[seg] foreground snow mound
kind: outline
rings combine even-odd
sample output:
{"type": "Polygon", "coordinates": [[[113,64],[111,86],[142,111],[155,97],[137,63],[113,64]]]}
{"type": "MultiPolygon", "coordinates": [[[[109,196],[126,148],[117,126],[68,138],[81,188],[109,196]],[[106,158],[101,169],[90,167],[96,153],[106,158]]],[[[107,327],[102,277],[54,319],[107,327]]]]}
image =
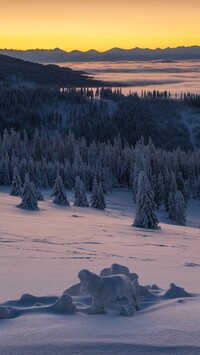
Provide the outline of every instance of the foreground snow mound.
{"type": "Polygon", "coordinates": [[[169,288],[166,292],[164,296],[165,299],[170,299],[184,297],[192,297],[192,294],[190,294],[184,290],[185,289],[177,286],[173,283],[171,283],[169,288]]]}
{"type": "Polygon", "coordinates": [[[64,294],[58,298],[58,299],[51,307],[50,305],[50,310],[55,311],[57,313],[66,314],[75,313],[76,311],[76,307],[74,303],[73,304],[73,300],[70,295],[64,294]]]}
{"type": "Polygon", "coordinates": [[[77,313],[93,314],[106,313],[110,315],[117,314],[130,317],[134,315],[134,309],[138,310],[138,303],[140,300],[140,315],[148,308],[150,312],[154,310],[156,306],[164,307],[172,304],[167,301],[177,299],[179,303],[186,298],[199,298],[199,295],[189,293],[182,288],[171,283],[168,290],[165,293],[158,285],[146,286],[139,286],[138,281],[138,276],[132,281],[134,273],[130,273],[127,267],[118,264],[114,264],[109,268],[103,269],[99,275],[106,274],[109,276],[99,276],[85,269],[81,270],[78,274],[81,283],[73,285],[69,289],[65,290],[60,297],[52,296],[45,296],[39,297],[29,294],[22,295],[20,299],[6,302],[0,305],[0,319],[4,319],[15,318],[28,313],[47,313],[63,315],[71,315],[77,313]],[[125,273],[108,275],[108,273],[118,271],[125,273]]]}
{"type": "Polygon", "coordinates": [[[0,306],[0,319],[16,318],[21,315],[29,313],[51,313],[67,315],[68,314],[72,314],[76,312],[76,307],[70,295],[64,294],[59,297],[37,297],[29,294],[25,294],[17,301],[9,301],[4,304],[0,306]],[[54,303],[49,303],[52,302],[54,303]]]}
{"type": "Polygon", "coordinates": [[[102,269],[101,273],[100,271],[100,276],[106,276],[118,274],[122,274],[128,276],[130,279],[132,281],[136,279],[138,280],[138,275],[135,273],[130,273],[128,267],[115,263],[110,266],[112,267],[102,269]]]}

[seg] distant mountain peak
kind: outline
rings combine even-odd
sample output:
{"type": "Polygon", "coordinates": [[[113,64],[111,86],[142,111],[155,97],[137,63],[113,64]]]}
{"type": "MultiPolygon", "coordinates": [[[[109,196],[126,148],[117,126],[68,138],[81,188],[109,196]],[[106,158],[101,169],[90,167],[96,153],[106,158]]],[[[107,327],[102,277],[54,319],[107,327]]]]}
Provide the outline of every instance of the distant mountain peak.
{"type": "Polygon", "coordinates": [[[91,49],[85,52],[86,53],[98,53],[100,52],[94,49],[91,49]]]}
{"type": "Polygon", "coordinates": [[[57,47],[53,49],[53,51],[60,52],[66,52],[64,51],[58,47],[57,47]]]}

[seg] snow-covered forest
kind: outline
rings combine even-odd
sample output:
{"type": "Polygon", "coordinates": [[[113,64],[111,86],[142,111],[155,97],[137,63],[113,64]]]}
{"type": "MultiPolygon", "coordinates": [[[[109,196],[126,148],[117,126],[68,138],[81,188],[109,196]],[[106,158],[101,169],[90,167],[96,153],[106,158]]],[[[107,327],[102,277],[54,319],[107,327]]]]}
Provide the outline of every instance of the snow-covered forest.
{"type": "MultiPolygon", "coordinates": [[[[200,152],[192,144],[189,130],[179,116],[178,112],[185,107],[192,107],[199,111],[200,99],[198,95],[183,95],[178,99],[171,99],[169,93],[165,92],[142,93],[141,98],[136,94],[132,94],[126,97],[119,92],[108,89],[82,89],[78,90],[72,89],[58,91],[47,89],[9,89],[1,88],[0,104],[1,112],[0,161],[0,185],[11,186],[11,195],[23,195],[22,188],[27,173],[35,189],[44,188],[53,188],[60,191],[55,199],[59,204],[68,203],[64,190],[77,189],[77,179],[81,179],[82,187],[82,195],[86,191],[91,192],[95,183],[106,193],[117,187],[127,187],[133,192],[133,200],[137,200],[138,184],[138,177],[141,172],[145,172],[151,191],[149,199],[153,201],[154,209],[164,205],[169,217],[181,224],[185,224],[187,203],[190,198],[200,199],[200,152]],[[56,177],[62,185],[58,189],[58,181],[55,188],[56,177]]],[[[87,201],[81,201],[80,192],[75,191],[75,204],[89,205],[87,201]]],[[[105,207],[102,194],[100,205],[105,207]]],[[[93,199],[91,204],[98,205],[93,199]]],[[[38,189],[36,195],[40,193],[38,189]]]]}
{"type": "Polygon", "coordinates": [[[193,95],[191,94],[183,95],[179,98],[172,99],[169,92],[142,92],[140,96],[133,94],[126,96],[122,95],[120,91],[109,89],[68,89],[64,90],[46,87],[29,88],[25,87],[0,87],[0,131],[3,135],[4,128],[13,129],[18,132],[25,130],[30,138],[34,135],[36,127],[39,131],[44,130],[50,134],[57,130],[63,135],[72,131],[77,139],[84,137],[89,144],[93,141],[105,142],[108,140],[113,143],[115,138],[119,135],[121,137],[123,144],[128,143],[134,146],[139,139],[143,136],[146,144],[150,136],[156,146],[168,150],[176,149],[178,146],[185,151],[200,147],[199,129],[200,99],[199,95],[193,95]],[[196,118],[195,122],[191,122],[193,117],[196,118]],[[186,120],[186,113],[189,120],[186,120]]]}
{"type": "Polygon", "coordinates": [[[138,177],[141,172],[145,172],[151,189],[155,207],[158,208],[163,204],[171,219],[177,220],[180,224],[185,224],[185,218],[176,216],[181,207],[175,207],[179,204],[183,209],[182,217],[185,212],[187,201],[191,198],[200,199],[200,151],[183,152],[178,148],[171,152],[155,147],[151,139],[146,146],[142,137],[133,148],[127,143],[123,144],[120,137],[115,138],[113,143],[109,142],[92,142],[88,145],[85,138],[76,139],[73,133],[61,135],[57,130],[53,136],[46,131],[36,130],[30,139],[26,132],[20,133],[13,130],[9,131],[6,128],[0,140],[0,150],[1,154],[0,165],[0,185],[11,186],[11,193],[20,195],[20,190],[25,181],[26,174],[29,174],[30,181],[38,188],[53,188],[58,172],[66,189],[70,190],[75,188],[78,176],[80,177],[85,189],[91,191],[95,179],[101,186],[104,193],[111,192],[114,187],[127,187],[133,192],[133,200],[137,199],[138,185],[138,177]]]}

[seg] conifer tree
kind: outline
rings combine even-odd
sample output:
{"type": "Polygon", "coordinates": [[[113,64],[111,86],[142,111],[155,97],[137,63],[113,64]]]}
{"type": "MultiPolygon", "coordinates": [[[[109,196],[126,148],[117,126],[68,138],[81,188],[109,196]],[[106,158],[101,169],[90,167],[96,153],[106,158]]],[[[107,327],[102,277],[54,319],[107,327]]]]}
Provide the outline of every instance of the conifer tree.
{"type": "Polygon", "coordinates": [[[0,161],[0,184],[4,185],[8,185],[9,186],[11,182],[10,175],[10,160],[8,154],[6,153],[2,158],[0,161]]]}
{"type": "Polygon", "coordinates": [[[175,194],[174,192],[170,192],[168,202],[168,210],[169,218],[173,220],[175,220],[176,213],[175,198],[175,194]]]}
{"type": "Polygon", "coordinates": [[[17,196],[21,196],[22,192],[22,183],[21,179],[19,175],[18,169],[16,166],[14,169],[12,182],[11,184],[11,188],[10,195],[17,196]]]}
{"type": "Polygon", "coordinates": [[[40,189],[41,188],[36,188],[35,190],[36,196],[39,202],[40,201],[44,201],[44,197],[40,189]]]}
{"type": "Polygon", "coordinates": [[[171,181],[171,177],[170,173],[166,170],[165,169],[164,182],[164,203],[166,211],[168,212],[168,202],[170,190],[171,181]]]}
{"type": "Polygon", "coordinates": [[[200,198],[200,175],[198,179],[197,177],[192,183],[192,196],[195,200],[196,199],[200,198]]]}
{"type": "Polygon", "coordinates": [[[101,183],[99,184],[97,183],[96,178],[95,178],[93,183],[91,195],[90,202],[91,207],[104,210],[106,206],[106,204],[102,188],[101,183]]]}
{"type": "Polygon", "coordinates": [[[161,171],[158,176],[157,183],[157,193],[155,197],[156,206],[158,209],[161,205],[163,201],[164,197],[164,181],[161,171]]]}
{"type": "Polygon", "coordinates": [[[139,175],[138,180],[138,189],[136,197],[136,202],[137,206],[135,218],[133,225],[135,227],[151,229],[158,229],[158,221],[156,216],[154,212],[155,206],[154,198],[154,194],[151,186],[149,180],[145,171],[141,171],[139,175]]]}
{"type": "Polygon", "coordinates": [[[180,190],[176,190],[175,193],[170,193],[169,198],[169,218],[175,221],[179,224],[184,225],[186,224],[186,203],[183,195],[180,190]]]}
{"type": "Polygon", "coordinates": [[[171,174],[170,192],[175,193],[176,189],[177,191],[177,186],[176,177],[174,173],[173,171],[171,174]]]}
{"type": "Polygon", "coordinates": [[[133,176],[132,188],[133,192],[133,200],[136,201],[136,197],[138,188],[138,178],[140,171],[141,171],[145,168],[144,147],[144,141],[143,136],[137,143],[135,147],[135,158],[133,176]]]}
{"type": "Polygon", "coordinates": [[[72,189],[73,185],[74,185],[73,182],[73,174],[72,167],[68,159],[65,163],[64,167],[65,173],[66,189],[72,189]]]}
{"type": "Polygon", "coordinates": [[[34,186],[31,182],[29,176],[29,174],[26,174],[22,192],[22,200],[20,204],[17,207],[24,209],[33,210],[39,210],[38,206],[38,202],[34,186]]]}
{"type": "Polygon", "coordinates": [[[87,199],[85,187],[83,182],[78,175],[76,179],[75,189],[74,202],[74,206],[85,207],[89,207],[89,204],[87,199]]]}
{"type": "Polygon", "coordinates": [[[42,167],[42,164],[37,162],[35,165],[35,178],[34,180],[36,184],[36,186],[45,188],[49,188],[49,186],[47,178],[44,167],[42,167]]]}
{"type": "Polygon", "coordinates": [[[187,202],[190,198],[191,193],[190,189],[190,185],[188,180],[185,180],[184,183],[184,195],[183,193],[186,204],[187,202]]]}
{"type": "Polygon", "coordinates": [[[181,191],[177,190],[175,193],[174,198],[175,202],[175,206],[176,212],[174,220],[179,224],[181,225],[185,225],[186,223],[186,205],[184,197],[181,191]]]}
{"type": "Polygon", "coordinates": [[[182,171],[178,171],[177,176],[177,188],[182,194],[184,197],[184,181],[183,176],[181,172],[182,171]]]}
{"type": "Polygon", "coordinates": [[[66,192],[63,182],[63,181],[59,173],[60,172],[57,172],[57,176],[53,187],[53,191],[51,195],[55,197],[53,201],[55,204],[69,206],[69,203],[67,199],[66,192]]]}

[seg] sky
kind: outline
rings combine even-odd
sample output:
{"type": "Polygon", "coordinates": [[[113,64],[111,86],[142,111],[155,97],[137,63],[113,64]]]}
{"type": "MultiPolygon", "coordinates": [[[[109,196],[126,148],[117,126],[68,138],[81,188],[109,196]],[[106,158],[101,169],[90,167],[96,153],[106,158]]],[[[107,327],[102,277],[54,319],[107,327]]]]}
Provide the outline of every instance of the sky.
{"type": "Polygon", "coordinates": [[[0,48],[27,49],[34,48],[52,49],[58,47],[66,51],[70,51],[75,49],[85,51],[91,49],[102,51],[115,47],[125,48],[127,49],[136,47],[147,48],[161,48],[181,46],[200,45],[200,0],[114,0],[6,0],[1,3],[0,20],[0,48]]]}

